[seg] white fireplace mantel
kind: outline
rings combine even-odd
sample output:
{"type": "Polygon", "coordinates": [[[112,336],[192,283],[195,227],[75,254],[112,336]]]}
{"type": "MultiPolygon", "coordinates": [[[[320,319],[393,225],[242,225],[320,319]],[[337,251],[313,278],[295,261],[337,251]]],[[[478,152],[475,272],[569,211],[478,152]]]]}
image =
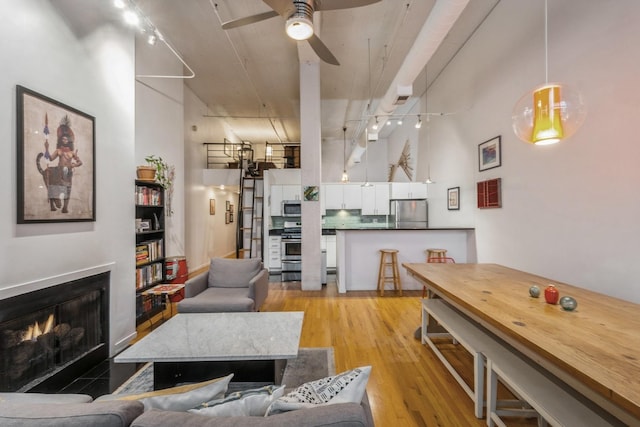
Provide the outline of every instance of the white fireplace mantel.
{"type": "Polygon", "coordinates": [[[34,281],[12,285],[6,288],[0,289],[0,300],[38,290],[57,285],[89,276],[106,272],[111,270],[116,263],[107,263],[82,269],[59,275],[44,278],[34,281]]]}

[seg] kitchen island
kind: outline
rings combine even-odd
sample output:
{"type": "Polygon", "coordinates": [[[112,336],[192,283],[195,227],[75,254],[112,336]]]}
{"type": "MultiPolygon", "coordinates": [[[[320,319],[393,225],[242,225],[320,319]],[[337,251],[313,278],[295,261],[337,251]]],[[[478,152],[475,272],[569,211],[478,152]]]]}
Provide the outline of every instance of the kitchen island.
{"type": "MultiPolygon", "coordinates": [[[[430,248],[441,248],[447,250],[447,256],[453,258],[458,263],[473,263],[477,262],[475,238],[475,228],[438,228],[416,229],[378,228],[359,228],[357,229],[336,229],[337,256],[336,277],[339,293],[344,293],[348,291],[369,291],[377,289],[377,279],[380,255],[378,251],[382,249],[398,249],[398,264],[425,262],[426,258],[425,249],[430,248]]],[[[418,282],[407,274],[405,270],[401,268],[400,272],[403,290],[422,289],[422,284],[418,282]]]]}

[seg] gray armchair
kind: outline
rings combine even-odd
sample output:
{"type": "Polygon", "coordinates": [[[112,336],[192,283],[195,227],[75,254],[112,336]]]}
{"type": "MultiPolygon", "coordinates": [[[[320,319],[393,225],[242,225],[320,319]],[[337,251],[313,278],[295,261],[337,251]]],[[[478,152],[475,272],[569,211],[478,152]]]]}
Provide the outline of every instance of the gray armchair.
{"type": "Polygon", "coordinates": [[[240,259],[212,258],[208,271],[194,277],[185,282],[185,298],[177,304],[178,313],[244,312],[251,311],[258,311],[268,295],[268,270],[264,268],[260,259],[240,259]]]}

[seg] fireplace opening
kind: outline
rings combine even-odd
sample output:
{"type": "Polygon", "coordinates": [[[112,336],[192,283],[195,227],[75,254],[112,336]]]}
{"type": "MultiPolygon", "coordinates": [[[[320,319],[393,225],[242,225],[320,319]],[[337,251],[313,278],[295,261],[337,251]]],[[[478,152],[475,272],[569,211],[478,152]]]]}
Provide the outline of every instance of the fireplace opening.
{"type": "Polygon", "coordinates": [[[0,392],[18,391],[37,391],[44,392],[57,388],[108,357],[108,329],[109,273],[107,272],[2,300],[3,309],[0,318],[0,392]]]}

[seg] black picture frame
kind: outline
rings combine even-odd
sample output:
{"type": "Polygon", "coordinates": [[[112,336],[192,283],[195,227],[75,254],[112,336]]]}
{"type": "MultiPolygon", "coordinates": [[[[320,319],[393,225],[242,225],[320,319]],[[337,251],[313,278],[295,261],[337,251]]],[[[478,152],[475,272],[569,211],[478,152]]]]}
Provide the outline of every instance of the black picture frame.
{"type": "Polygon", "coordinates": [[[501,135],[495,137],[483,142],[478,145],[478,157],[479,171],[483,171],[495,168],[501,166],[501,135]]]}
{"type": "Polygon", "coordinates": [[[95,117],[18,84],[16,88],[17,122],[17,223],[96,222],[95,117]],[[51,133],[52,141],[48,141],[51,133]]]}
{"type": "Polygon", "coordinates": [[[460,210],[460,187],[453,187],[447,189],[447,210],[460,210]]]}

